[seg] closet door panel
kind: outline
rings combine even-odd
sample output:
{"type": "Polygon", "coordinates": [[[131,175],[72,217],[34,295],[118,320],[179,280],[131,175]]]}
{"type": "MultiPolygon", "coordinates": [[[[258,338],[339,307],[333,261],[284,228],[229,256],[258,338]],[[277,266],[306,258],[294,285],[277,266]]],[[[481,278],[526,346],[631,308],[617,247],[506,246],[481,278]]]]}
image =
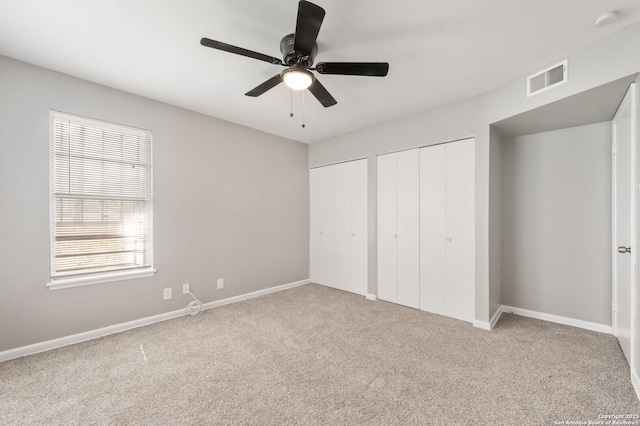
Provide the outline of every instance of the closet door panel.
{"type": "Polygon", "coordinates": [[[310,170],[312,201],[310,208],[311,214],[311,256],[312,260],[310,273],[311,281],[320,284],[335,287],[336,283],[336,254],[335,250],[336,244],[335,236],[336,232],[336,195],[335,191],[336,179],[335,167],[328,166],[310,170]]]}
{"type": "Polygon", "coordinates": [[[334,166],[336,175],[335,184],[336,204],[336,288],[343,290],[349,290],[353,282],[351,253],[352,249],[352,226],[351,222],[352,194],[352,169],[350,163],[342,163],[334,166]]]}
{"type": "Polygon", "coordinates": [[[396,153],[377,156],[377,226],[378,248],[378,299],[397,303],[396,273],[397,265],[396,236],[397,232],[396,227],[397,218],[396,211],[396,153]]]}
{"type": "Polygon", "coordinates": [[[446,201],[447,221],[446,225],[447,241],[447,252],[446,271],[447,281],[446,285],[447,311],[449,316],[466,321],[473,322],[475,310],[475,139],[467,139],[446,145],[446,201]]]}
{"type": "Polygon", "coordinates": [[[351,176],[352,180],[351,213],[351,218],[352,240],[351,246],[352,272],[352,283],[349,290],[355,293],[363,295],[368,294],[368,189],[367,158],[350,163],[352,171],[351,176]]]}
{"type": "Polygon", "coordinates": [[[420,149],[420,309],[446,316],[446,256],[445,252],[446,202],[445,182],[446,170],[446,146],[444,144],[420,149]]]}
{"type": "Polygon", "coordinates": [[[318,168],[309,170],[310,194],[310,280],[313,282],[318,282],[319,266],[319,262],[321,262],[321,257],[320,253],[321,247],[321,242],[320,233],[322,228],[321,221],[321,197],[319,197],[322,174],[318,168]]]}
{"type": "Polygon", "coordinates": [[[397,261],[397,303],[414,308],[419,308],[420,299],[419,278],[419,254],[420,250],[419,223],[419,149],[414,149],[397,153],[397,261]]]}

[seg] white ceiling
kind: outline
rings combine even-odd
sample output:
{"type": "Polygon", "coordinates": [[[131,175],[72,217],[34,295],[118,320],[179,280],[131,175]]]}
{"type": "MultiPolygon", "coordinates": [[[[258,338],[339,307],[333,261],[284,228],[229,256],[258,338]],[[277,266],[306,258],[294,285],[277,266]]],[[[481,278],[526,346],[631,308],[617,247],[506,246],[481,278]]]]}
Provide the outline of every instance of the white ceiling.
{"type": "Polygon", "coordinates": [[[574,50],[640,20],[640,0],[393,0],[314,0],[327,11],[318,39],[319,52],[315,61],[385,61],[391,64],[386,78],[325,75],[318,78],[339,103],[324,109],[308,91],[305,95],[304,110],[306,128],[302,129],[302,94],[293,93],[293,118],[289,118],[291,94],[282,84],[257,98],[245,97],[244,93],[281,71],[282,67],[201,46],[198,42],[203,36],[280,58],[279,40],[295,28],[298,0],[53,0],[0,0],[0,54],[9,57],[302,142],[314,142],[486,92],[568,55],[574,50]],[[598,15],[611,10],[619,11],[621,19],[606,27],[595,29],[592,24],[598,15]]]}

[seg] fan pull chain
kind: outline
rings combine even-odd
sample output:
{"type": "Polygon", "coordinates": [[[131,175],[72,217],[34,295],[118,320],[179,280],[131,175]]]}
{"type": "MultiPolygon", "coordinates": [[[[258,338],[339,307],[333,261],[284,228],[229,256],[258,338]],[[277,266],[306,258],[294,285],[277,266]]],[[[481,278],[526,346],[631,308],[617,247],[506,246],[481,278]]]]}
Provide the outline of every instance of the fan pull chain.
{"type": "Polygon", "coordinates": [[[293,117],[293,105],[292,107],[293,99],[293,89],[290,89],[290,117],[293,117]]]}
{"type": "Polygon", "coordinates": [[[302,93],[302,128],[303,128],[307,127],[305,125],[305,90],[303,90],[302,93]]]}
{"type": "MultiPolygon", "coordinates": [[[[305,112],[304,108],[305,104],[305,92],[303,89],[302,94],[302,123],[301,127],[306,129],[305,120],[305,112]]],[[[293,89],[290,89],[290,117],[294,117],[293,110],[293,89]]]]}

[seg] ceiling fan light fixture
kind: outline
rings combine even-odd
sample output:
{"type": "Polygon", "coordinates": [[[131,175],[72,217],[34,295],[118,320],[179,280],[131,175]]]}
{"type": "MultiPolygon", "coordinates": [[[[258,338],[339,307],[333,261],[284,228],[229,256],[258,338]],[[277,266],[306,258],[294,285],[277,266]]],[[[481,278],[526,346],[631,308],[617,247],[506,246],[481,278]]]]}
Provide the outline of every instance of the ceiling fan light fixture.
{"type": "Polygon", "coordinates": [[[285,84],[292,89],[298,91],[306,89],[310,87],[314,80],[313,74],[309,71],[305,69],[297,68],[291,68],[283,72],[281,77],[285,84]]]}
{"type": "Polygon", "coordinates": [[[201,45],[214,49],[266,62],[272,65],[287,67],[285,69],[247,92],[244,96],[257,97],[272,89],[283,82],[293,90],[300,91],[307,89],[325,108],[335,106],[337,102],[310,70],[323,74],[354,76],[368,76],[383,77],[387,75],[389,68],[389,64],[385,62],[326,62],[317,64],[315,68],[312,68],[318,49],[317,39],[325,14],[325,9],[306,0],[299,0],[295,31],[284,36],[280,42],[280,50],[283,56],[283,60],[275,57],[218,41],[205,38],[200,39],[201,45]]]}

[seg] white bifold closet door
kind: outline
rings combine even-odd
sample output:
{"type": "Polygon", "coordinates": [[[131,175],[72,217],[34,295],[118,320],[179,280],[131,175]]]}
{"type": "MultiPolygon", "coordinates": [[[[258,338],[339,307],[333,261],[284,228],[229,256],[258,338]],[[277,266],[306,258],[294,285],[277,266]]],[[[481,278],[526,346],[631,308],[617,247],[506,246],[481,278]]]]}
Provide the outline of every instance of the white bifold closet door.
{"type": "Polygon", "coordinates": [[[473,322],[475,313],[475,139],[470,139],[428,147],[420,148],[420,309],[466,321],[473,322]]]}
{"type": "Polygon", "coordinates": [[[367,182],[367,159],[310,169],[310,278],[312,282],[364,295],[368,293],[367,182]]]}
{"type": "Polygon", "coordinates": [[[336,167],[320,167],[310,170],[310,278],[312,282],[327,285],[334,287],[336,280],[336,194],[335,190],[336,184],[336,167]]]}
{"type": "Polygon", "coordinates": [[[420,307],[419,252],[419,194],[419,149],[415,149],[377,156],[378,217],[378,298],[414,308],[420,307]]]}

